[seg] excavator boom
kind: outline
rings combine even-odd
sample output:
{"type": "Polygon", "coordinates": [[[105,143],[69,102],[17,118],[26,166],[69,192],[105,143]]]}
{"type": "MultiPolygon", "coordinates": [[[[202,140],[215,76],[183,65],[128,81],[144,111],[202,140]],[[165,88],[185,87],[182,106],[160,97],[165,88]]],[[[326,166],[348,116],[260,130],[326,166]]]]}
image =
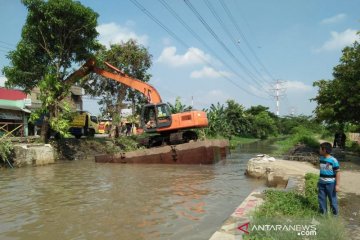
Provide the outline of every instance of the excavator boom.
{"type": "Polygon", "coordinates": [[[89,59],[83,66],[68,77],[66,81],[73,82],[88,75],[92,72],[96,73],[106,78],[111,79],[134,89],[140,92],[146,96],[149,104],[146,104],[143,108],[141,118],[141,125],[145,132],[152,133],[157,133],[161,135],[152,137],[149,141],[148,146],[157,146],[165,143],[174,144],[196,140],[198,135],[190,129],[195,128],[202,128],[208,126],[208,120],[205,111],[193,111],[171,114],[169,107],[166,103],[162,103],[160,95],[154,87],[149,84],[127,75],[120,70],[108,63],[104,62],[114,72],[110,72],[97,67],[94,59],[89,59]]]}
{"type": "Polygon", "coordinates": [[[118,82],[126,85],[140,92],[145,95],[149,103],[157,104],[162,102],[161,97],[157,90],[149,84],[141,81],[137,79],[130,77],[111,65],[106,63],[107,66],[120,73],[113,73],[97,67],[94,59],[90,59],[79,69],[73,73],[68,77],[69,80],[76,79],[84,77],[92,72],[94,72],[106,78],[114,80],[118,82]]]}

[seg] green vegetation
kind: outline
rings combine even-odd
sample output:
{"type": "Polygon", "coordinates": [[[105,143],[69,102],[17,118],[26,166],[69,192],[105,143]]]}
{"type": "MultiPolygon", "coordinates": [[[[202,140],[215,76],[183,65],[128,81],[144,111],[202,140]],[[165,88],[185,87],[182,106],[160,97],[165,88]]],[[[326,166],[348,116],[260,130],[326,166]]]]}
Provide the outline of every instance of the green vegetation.
{"type": "MultiPolygon", "coordinates": [[[[111,117],[113,121],[118,117],[120,110],[127,106],[122,102],[126,101],[129,102],[138,116],[141,112],[141,105],[146,103],[146,97],[141,93],[133,89],[126,85],[116,81],[96,74],[89,75],[90,80],[82,83],[86,91],[93,96],[97,96],[101,99],[97,102],[102,106],[101,111],[103,116],[111,117]]],[[[130,39],[128,41],[110,45],[108,49],[104,46],[96,53],[97,62],[97,66],[104,68],[106,67],[104,61],[109,63],[127,75],[147,83],[150,79],[152,75],[148,73],[148,69],[152,66],[151,56],[147,48],[136,42],[136,40],[130,39]]]]}
{"type": "Polygon", "coordinates": [[[183,112],[190,111],[192,110],[192,106],[186,106],[186,105],[181,103],[180,97],[176,97],[175,104],[172,104],[169,102],[166,103],[169,105],[171,113],[174,114],[183,112]]]}
{"type": "MultiPolygon", "coordinates": [[[[76,74],[70,74],[73,67],[91,58],[98,59],[99,66],[104,67],[103,62],[107,61],[128,75],[145,82],[150,81],[151,75],[148,71],[152,64],[151,55],[145,47],[132,40],[118,44],[112,44],[108,49],[97,41],[98,32],[96,30],[98,14],[91,9],[84,6],[79,1],[65,0],[61,1],[55,0],[42,1],[36,0],[22,0],[28,11],[27,19],[22,29],[21,39],[15,50],[9,52],[8,57],[11,63],[2,70],[7,79],[6,86],[11,87],[19,87],[28,92],[38,86],[41,93],[42,108],[31,116],[33,120],[43,117],[43,124],[41,132],[43,141],[47,140],[49,126],[61,135],[66,136],[71,116],[69,106],[62,101],[68,96],[70,87],[75,84],[81,84],[89,94],[103,98],[98,102],[103,105],[103,116],[112,117],[113,126],[120,123],[119,112],[124,106],[124,101],[130,102],[134,112],[134,116],[138,116],[141,108],[145,101],[144,96],[122,84],[93,74],[85,78],[80,79],[76,74]]],[[[358,79],[360,78],[360,44],[356,42],[351,46],[345,47],[339,64],[334,67],[333,80],[317,80],[313,85],[319,88],[318,94],[313,100],[318,103],[315,111],[316,119],[306,116],[291,116],[279,117],[272,113],[269,108],[261,105],[251,107],[247,109],[240,103],[230,100],[223,104],[213,104],[206,110],[209,121],[209,126],[203,130],[198,130],[200,138],[224,137],[232,140],[232,144],[241,143],[238,138],[262,139],[285,135],[291,135],[290,139],[280,142],[281,147],[279,151],[284,152],[297,143],[303,143],[311,147],[316,146],[315,136],[323,136],[330,140],[335,130],[346,130],[346,124],[353,124],[358,131],[360,122],[360,100],[358,79]],[[328,131],[325,132],[324,122],[328,131]]],[[[174,105],[170,104],[170,109],[174,113],[188,110],[192,108],[181,103],[178,97],[174,105]]],[[[357,152],[358,147],[351,143],[350,148],[357,152]]]]}
{"type": "Polygon", "coordinates": [[[338,65],[334,67],[333,75],[334,79],[330,80],[322,80],[316,81],[313,85],[319,88],[317,96],[313,100],[317,102],[317,106],[315,110],[315,113],[318,119],[327,123],[337,123],[342,124],[347,123],[360,124],[360,105],[358,104],[360,101],[360,85],[358,84],[360,76],[360,70],[359,66],[360,62],[360,45],[358,42],[354,42],[351,46],[346,47],[342,50],[343,54],[338,65]]]}
{"type": "Polygon", "coordinates": [[[261,106],[256,106],[246,110],[245,107],[233,100],[228,100],[225,105],[218,103],[216,105],[212,104],[209,109],[204,109],[207,113],[209,124],[208,128],[205,129],[206,136],[222,136],[229,139],[235,136],[238,137],[245,137],[265,139],[272,135],[277,135],[277,130],[275,124],[277,120],[277,116],[270,112],[267,107],[261,106]]]}
{"type": "Polygon", "coordinates": [[[344,226],[340,218],[336,218],[331,216],[323,216],[318,213],[317,188],[318,176],[314,174],[306,174],[305,179],[305,193],[303,194],[293,191],[289,192],[274,190],[268,190],[265,194],[265,202],[255,211],[249,227],[250,231],[250,235],[245,235],[245,239],[302,239],[303,236],[298,236],[295,231],[258,231],[260,230],[251,231],[252,227],[256,225],[291,225],[295,224],[304,225],[316,225],[316,236],[305,236],[309,239],[347,239],[344,226]]]}
{"type": "Polygon", "coordinates": [[[318,143],[315,136],[319,135],[324,130],[323,126],[310,117],[301,115],[299,116],[292,116],[278,117],[270,112],[268,108],[260,105],[258,106],[253,106],[247,109],[233,100],[227,100],[226,106],[219,103],[216,105],[212,104],[209,109],[206,110],[209,122],[209,126],[200,135],[209,138],[225,138],[230,139],[232,145],[247,142],[248,139],[252,139],[248,142],[252,142],[255,139],[266,139],[270,137],[274,137],[286,135],[292,135],[289,139],[282,141],[278,143],[280,149],[278,153],[283,153],[287,151],[292,147],[298,143],[303,143],[311,147],[318,147],[318,143]]]}
{"type": "Polygon", "coordinates": [[[238,145],[243,144],[244,144],[252,143],[255,142],[260,140],[257,138],[249,138],[245,137],[233,136],[230,140],[230,148],[233,148],[238,145]]]}
{"type": "Polygon", "coordinates": [[[350,141],[346,141],[346,150],[349,151],[359,154],[360,154],[360,145],[356,142],[350,141]]]}
{"type": "Polygon", "coordinates": [[[39,85],[42,92],[42,100],[46,99],[47,101],[42,102],[42,113],[46,113],[44,119],[41,133],[43,141],[47,141],[48,128],[49,124],[53,127],[60,125],[59,130],[66,128],[67,122],[61,120],[67,111],[60,102],[68,96],[70,86],[81,80],[76,76],[69,74],[73,66],[87,60],[100,46],[96,39],[98,32],[96,31],[98,14],[91,9],[84,6],[79,1],[65,0],[61,1],[55,0],[42,1],[36,0],[23,0],[22,2],[28,10],[28,14],[22,30],[21,38],[15,50],[9,52],[8,57],[10,61],[10,65],[3,68],[3,72],[8,80],[5,84],[9,87],[19,87],[28,92],[39,85]]]}
{"type": "Polygon", "coordinates": [[[292,131],[292,134],[284,140],[277,141],[276,144],[278,147],[277,151],[274,153],[280,155],[286,153],[297,144],[303,144],[315,150],[318,149],[319,145],[318,137],[317,137],[319,133],[310,130],[304,126],[300,126],[298,127],[294,127],[292,131]]]}
{"type": "Polygon", "coordinates": [[[318,176],[314,174],[306,174],[305,181],[305,193],[306,194],[302,195],[295,191],[288,192],[276,190],[270,190],[266,191],[265,203],[261,206],[255,214],[256,216],[261,217],[289,216],[299,217],[312,216],[317,215],[318,206],[317,199],[317,188],[318,176]]]}
{"type": "Polygon", "coordinates": [[[12,166],[10,162],[12,155],[14,150],[13,145],[11,141],[6,139],[2,139],[1,141],[0,139],[0,160],[4,161],[3,162],[3,163],[7,163],[11,168],[12,166]]]}
{"type": "Polygon", "coordinates": [[[121,150],[126,152],[140,149],[144,148],[139,146],[139,142],[137,141],[137,137],[135,136],[120,136],[120,137],[114,140],[115,144],[120,147],[121,150]]]}

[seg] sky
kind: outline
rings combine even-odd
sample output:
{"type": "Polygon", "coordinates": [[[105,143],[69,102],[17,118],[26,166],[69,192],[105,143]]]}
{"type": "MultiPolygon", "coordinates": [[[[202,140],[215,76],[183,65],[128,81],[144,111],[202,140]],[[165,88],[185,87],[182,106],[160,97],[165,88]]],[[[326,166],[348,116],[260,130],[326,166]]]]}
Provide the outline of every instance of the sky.
{"type": "MultiPolygon", "coordinates": [[[[97,30],[99,34],[98,41],[107,46],[134,38],[146,48],[152,56],[152,67],[148,70],[152,77],[150,82],[160,93],[164,102],[174,103],[176,97],[180,97],[183,104],[192,105],[196,109],[208,108],[212,104],[225,104],[227,100],[232,99],[241,104],[246,108],[257,105],[264,105],[276,114],[276,95],[279,94],[279,103],[280,115],[299,114],[311,115],[317,103],[309,101],[317,95],[317,88],[312,86],[313,82],[322,79],[332,79],[333,67],[339,63],[343,48],[358,40],[360,0],[309,0],[305,1],[295,0],[142,0],[80,0],[82,4],[91,8],[99,14],[97,30]]],[[[0,0],[0,69],[10,64],[6,56],[8,51],[14,49],[21,37],[21,29],[25,22],[27,11],[20,1],[8,0],[0,0]]],[[[99,114],[99,107],[96,101],[85,97],[84,108],[95,114],[99,114]]],[[[0,87],[7,79],[0,72],[0,87]]]]}

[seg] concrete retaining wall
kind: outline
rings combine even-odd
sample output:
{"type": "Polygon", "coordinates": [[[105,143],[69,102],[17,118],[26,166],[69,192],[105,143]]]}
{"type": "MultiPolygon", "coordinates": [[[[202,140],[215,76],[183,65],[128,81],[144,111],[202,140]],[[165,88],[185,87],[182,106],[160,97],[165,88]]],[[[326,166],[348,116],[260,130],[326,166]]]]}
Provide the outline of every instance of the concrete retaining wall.
{"type": "Polygon", "coordinates": [[[255,190],[249,194],[247,198],[240,204],[232,214],[224,223],[221,228],[217,231],[211,236],[210,240],[241,240],[244,234],[248,234],[251,214],[254,210],[264,202],[263,198],[263,194],[264,188],[255,190]]]}
{"type": "Polygon", "coordinates": [[[18,167],[36,165],[36,166],[50,164],[55,162],[55,155],[54,148],[49,144],[39,144],[35,145],[23,144],[14,145],[15,156],[13,166],[18,167]]]}

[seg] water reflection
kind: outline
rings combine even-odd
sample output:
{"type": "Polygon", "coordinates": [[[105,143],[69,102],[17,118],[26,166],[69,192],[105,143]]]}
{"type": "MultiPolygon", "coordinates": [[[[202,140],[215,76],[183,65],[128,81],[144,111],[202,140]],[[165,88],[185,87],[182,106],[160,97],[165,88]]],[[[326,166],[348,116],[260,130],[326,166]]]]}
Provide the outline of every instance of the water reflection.
{"type": "Polygon", "coordinates": [[[263,183],[243,176],[247,160],[255,154],[263,152],[257,143],[254,148],[242,147],[233,152],[227,160],[216,165],[205,166],[197,165],[146,165],[96,164],[92,160],[86,161],[63,162],[58,164],[34,168],[17,169],[13,171],[2,171],[0,178],[0,239],[185,239],[207,239],[213,233],[251,191],[263,183]]]}

